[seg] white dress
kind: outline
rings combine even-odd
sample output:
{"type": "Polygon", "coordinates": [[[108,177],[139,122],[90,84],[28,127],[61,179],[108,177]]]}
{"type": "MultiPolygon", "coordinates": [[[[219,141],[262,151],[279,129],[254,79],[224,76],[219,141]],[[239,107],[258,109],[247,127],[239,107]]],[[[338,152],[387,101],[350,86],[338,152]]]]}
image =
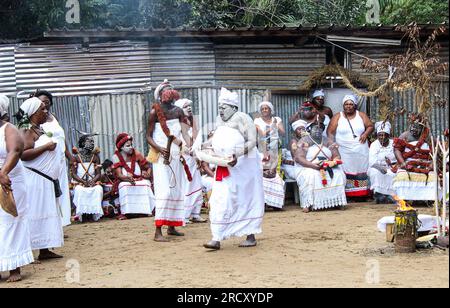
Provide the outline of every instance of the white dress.
{"type": "MultiPolygon", "coordinates": [[[[27,201],[27,192],[25,180],[25,172],[21,161],[19,160],[16,166],[9,174],[12,185],[13,195],[15,200],[18,213],[18,217],[15,218],[5,212],[0,206],[0,272],[10,271],[29,264],[34,261],[31,245],[31,238],[28,219],[29,207],[27,201]]],[[[7,156],[7,152],[5,138],[5,132],[6,126],[11,124],[5,124],[0,129],[0,170],[3,166],[7,156]]]]}
{"type": "MultiPolygon", "coordinates": [[[[429,175],[411,172],[407,172],[406,170],[399,169],[397,173],[394,182],[393,187],[398,197],[403,200],[414,201],[434,201],[436,197],[435,173],[430,171],[429,175]]],[[[424,143],[421,148],[423,150],[429,150],[430,148],[428,144],[424,143]]],[[[411,145],[415,146],[419,141],[410,142],[411,145]]],[[[409,158],[406,162],[413,161],[416,159],[409,158]]],[[[407,149],[404,151],[408,152],[411,150],[407,149]]]]}
{"type": "Polygon", "coordinates": [[[389,166],[387,166],[386,159],[387,158],[395,164],[396,160],[393,144],[393,140],[389,140],[389,143],[387,147],[383,147],[377,139],[370,147],[369,162],[370,167],[368,171],[369,179],[370,177],[371,189],[373,192],[385,195],[394,195],[395,191],[393,188],[393,181],[395,177],[395,173],[392,172],[389,166]],[[376,164],[387,167],[387,173],[383,174],[378,170],[372,167],[372,166],[376,164]]]}
{"type": "Polygon", "coordinates": [[[53,122],[47,122],[41,126],[44,131],[52,134],[57,143],[57,149],[55,150],[59,154],[59,158],[62,166],[60,175],[59,179],[62,195],[58,200],[61,206],[63,223],[63,227],[67,226],[71,224],[71,205],[69,185],[68,171],[65,154],[66,146],[65,139],[66,141],[65,133],[63,129],[58,122],[53,115],[53,122]]]}
{"type": "MultiPolygon", "coordinates": [[[[269,178],[263,177],[263,185],[265,197],[265,203],[269,206],[281,209],[284,205],[285,197],[285,183],[277,172],[275,178],[269,178]]],[[[278,164],[279,152],[279,134],[278,130],[272,130],[271,135],[267,139],[263,137],[267,143],[268,147],[268,152],[270,156],[270,160],[267,164],[263,162],[263,168],[271,170],[277,168],[278,164]]],[[[276,118],[278,124],[282,122],[281,118],[273,117],[271,124],[267,125],[262,118],[255,119],[254,123],[264,131],[267,126],[272,126],[276,118]]],[[[264,149],[259,148],[260,153],[264,153],[264,149]]],[[[267,144],[263,142],[259,144],[261,145],[267,144]]]]}
{"type": "MultiPolygon", "coordinates": [[[[155,207],[155,197],[151,188],[151,184],[149,180],[144,179],[140,181],[136,181],[135,186],[127,182],[121,182],[118,187],[119,191],[119,201],[121,210],[121,214],[138,214],[151,215],[155,207]]],[[[141,169],[138,163],[136,162],[134,174],[139,175],[141,174],[141,169]]],[[[122,174],[125,176],[129,176],[128,172],[122,167],[122,174]]],[[[126,164],[131,168],[131,161],[126,164]]]]}
{"type": "Polygon", "coordinates": [[[369,168],[369,147],[367,142],[362,145],[359,141],[360,137],[365,131],[365,127],[364,122],[358,110],[355,117],[355,118],[350,121],[351,127],[343,112],[341,113],[336,132],[336,142],[339,146],[339,150],[343,163],[343,168],[347,178],[346,193],[348,197],[366,197],[370,195],[369,182],[367,172],[369,168]],[[354,132],[356,137],[352,136],[354,132]]]}
{"type": "MultiPolygon", "coordinates": [[[[189,168],[192,178],[191,182],[188,181],[187,177],[185,177],[185,187],[186,191],[185,198],[185,219],[189,221],[189,218],[196,218],[200,216],[203,203],[203,180],[195,158],[186,154],[182,157],[184,157],[189,168]]],[[[201,145],[201,133],[200,131],[192,147],[192,150],[200,149],[201,145]]],[[[192,128],[189,133],[192,137],[192,128]]]]}
{"type": "MultiPolygon", "coordinates": [[[[30,226],[32,245],[32,250],[55,248],[64,246],[61,209],[55,196],[55,190],[53,182],[28,169],[25,169],[27,186],[27,191],[33,193],[29,199],[30,219],[30,226]]],[[[55,151],[46,151],[38,157],[33,160],[23,162],[24,166],[36,169],[41,172],[54,179],[58,179],[61,172],[62,167],[59,153],[55,151]]],[[[44,134],[35,143],[35,148],[45,145],[54,140],[44,134]]]]}
{"type": "MultiPolygon", "coordinates": [[[[171,152],[171,160],[169,166],[164,164],[164,159],[161,154],[157,163],[153,164],[154,184],[156,205],[155,224],[158,227],[166,226],[177,227],[185,225],[185,181],[186,175],[183,166],[180,161],[180,147],[172,143],[171,152]]],[[[156,123],[153,138],[156,143],[160,146],[166,148],[168,139],[163,131],[160,123],[156,123]]],[[[166,121],[171,133],[171,134],[181,140],[181,125],[178,119],[174,119],[166,121]]]]}
{"type": "MultiPolygon", "coordinates": [[[[81,185],[77,185],[74,189],[74,199],[73,201],[76,207],[76,214],[81,222],[83,214],[89,215],[93,215],[94,220],[98,221],[104,214],[102,206],[103,196],[103,188],[100,184],[93,187],[84,187],[81,185]]],[[[92,180],[92,177],[95,177],[95,164],[83,163],[78,163],[77,173],[78,177],[86,180],[92,180]],[[85,171],[89,168],[88,172],[85,171]],[[90,176],[86,175],[89,174],[90,176]]]]}
{"type": "MultiPolygon", "coordinates": [[[[332,169],[334,174],[333,180],[328,172],[326,171],[327,185],[323,185],[322,178],[320,171],[305,167],[301,168],[298,176],[297,181],[299,187],[301,207],[313,210],[318,210],[330,208],[346,206],[347,202],[345,191],[345,184],[346,180],[345,175],[341,167],[339,166],[332,169]]],[[[309,147],[306,158],[309,161],[314,161],[318,159],[316,158],[319,148],[316,144],[309,147]]],[[[332,152],[326,147],[321,148],[328,158],[325,159],[332,158],[332,152]]],[[[326,157],[321,152],[317,158],[326,157]]]]}
{"type": "MultiPolygon", "coordinates": [[[[210,213],[211,229],[213,237],[213,241],[221,241],[233,237],[238,237],[261,233],[264,213],[264,196],[261,158],[256,148],[245,155],[239,158],[236,167],[229,167],[230,176],[226,177],[221,181],[215,181],[213,185],[212,194],[210,200],[210,213]]],[[[238,130],[224,126],[219,126],[214,134],[212,142],[213,149],[216,154],[225,157],[230,157],[244,146],[245,140],[238,130]]]]}

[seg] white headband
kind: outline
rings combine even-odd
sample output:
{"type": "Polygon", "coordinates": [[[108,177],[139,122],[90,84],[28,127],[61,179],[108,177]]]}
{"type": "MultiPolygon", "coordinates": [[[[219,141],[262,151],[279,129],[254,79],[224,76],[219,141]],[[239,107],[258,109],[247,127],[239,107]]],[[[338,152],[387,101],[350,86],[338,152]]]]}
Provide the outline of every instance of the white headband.
{"type": "Polygon", "coordinates": [[[375,124],[375,126],[377,134],[381,133],[385,133],[390,135],[391,133],[392,126],[389,122],[385,122],[381,121],[375,124]]]}
{"type": "Polygon", "coordinates": [[[302,127],[306,128],[308,125],[309,124],[305,121],[303,120],[299,120],[295,122],[292,124],[292,128],[295,132],[298,128],[302,127]]]}
{"type": "Polygon", "coordinates": [[[219,105],[224,104],[225,104],[237,107],[239,108],[239,97],[238,93],[232,92],[226,89],[227,88],[222,88],[221,91],[219,98],[219,105]]]}
{"type": "Polygon", "coordinates": [[[321,97],[325,97],[325,94],[323,90],[316,90],[313,94],[313,98],[319,97],[323,96],[321,97]]]}
{"type": "Polygon", "coordinates": [[[184,107],[187,103],[192,104],[192,101],[188,99],[180,99],[175,102],[175,106],[179,107],[179,108],[183,109],[184,107]]]}
{"type": "Polygon", "coordinates": [[[350,100],[351,101],[357,106],[358,105],[358,101],[356,97],[357,96],[350,94],[352,95],[346,95],[343,99],[343,104],[344,104],[348,101],[350,100]]]}
{"type": "Polygon", "coordinates": [[[32,98],[25,100],[23,104],[20,107],[20,109],[30,117],[37,112],[43,103],[39,98],[33,97],[32,98]]]}
{"type": "Polygon", "coordinates": [[[269,107],[273,113],[274,111],[274,107],[272,103],[267,101],[263,101],[265,102],[261,102],[259,105],[259,108],[257,109],[261,110],[262,107],[265,106],[269,107]]]}

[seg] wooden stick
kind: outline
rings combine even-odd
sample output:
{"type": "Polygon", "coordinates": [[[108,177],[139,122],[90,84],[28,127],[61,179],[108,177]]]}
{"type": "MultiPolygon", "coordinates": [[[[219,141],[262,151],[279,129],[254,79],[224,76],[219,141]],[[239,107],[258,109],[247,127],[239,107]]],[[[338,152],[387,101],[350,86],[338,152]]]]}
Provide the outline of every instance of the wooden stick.
{"type": "Polygon", "coordinates": [[[442,195],[443,193],[442,202],[443,209],[442,214],[442,222],[443,234],[445,237],[446,231],[447,209],[446,210],[447,192],[447,180],[446,176],[447,170],[447,165],[449,153],[449,149],[446,146],[445,142],[445,138],[446,137],[442,136],[442,142],[439,144],[440,146],[441,151],[443,155],[443,176],[442,195]]]}
{"type": "Polygon", "coordinates": [[[436,139],[437,143],[436,145],[433,136],[431,136],[432,150],[432,154],[431,154],[433,161],[433,168],[436,175],[435,178],[435,202],[436,220],[436,224],[439,238],[441,235],[441,226],[439,208],[440,208],[439,201],[439,187],[438,166],[437,161],[438,157],[439,147],[439,137],[436,139]]]}

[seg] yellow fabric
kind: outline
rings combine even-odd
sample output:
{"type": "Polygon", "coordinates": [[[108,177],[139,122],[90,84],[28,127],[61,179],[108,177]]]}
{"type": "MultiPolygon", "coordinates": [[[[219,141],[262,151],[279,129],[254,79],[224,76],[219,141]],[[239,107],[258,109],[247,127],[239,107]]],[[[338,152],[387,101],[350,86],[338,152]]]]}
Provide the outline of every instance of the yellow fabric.
{"type": "Polygon", "coordinates": [[[153,164],[153,163],[157,163],[159,159],[160,155],[161,154],[152,148],[150,148],[147,158],[147,161],[153,164]]]}
{"type": "Polygon", "coordinates": [[[427,179],[427,175],[425,174],[414,173],[410,172],[408,176],[408,172],[400,172],[402,171],[398,172],[394,180],[394,182],[417,182],[426,183],[426,182],[430,183],[435,181],[435,175],[434,173],[430,173],[428,177],[428,182],[427,179]]]}

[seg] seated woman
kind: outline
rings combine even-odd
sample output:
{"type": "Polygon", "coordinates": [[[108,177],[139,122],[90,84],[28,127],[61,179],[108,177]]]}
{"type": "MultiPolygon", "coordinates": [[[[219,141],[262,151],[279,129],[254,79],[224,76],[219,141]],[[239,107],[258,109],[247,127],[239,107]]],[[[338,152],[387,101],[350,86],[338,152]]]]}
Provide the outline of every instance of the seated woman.
{"type": "Polygon", "coordinates": [[[74,191],[74,197],[73,202],[76,208],[76,219],[81,222],[82,222],[84,218],[88,220],[98,221],[103,215],[102,200],[103,202],[103,189],[101,185],[98,185],[101,175],[101,170],[96,166],[100,166],[99,149],[95,147],[94,138],[90,135],[83,135],[78,142],[79,149],[75,148],[74,147],[73,152],[76,162],[71,169],[73,182],[75,186],[74,191]]]}
{"type": "Polygon", "coordinates": [[[390,137],[391,131],[391,124],[388,122],[376,122],[377,140],[370,146],[369,157],[369,168],[368,173],[371,185],[371,189],[374,193],[375,200],[377,204],[393,203],[394,201],[392,197],[395,193],[393,186],[393,179],[395,178],[395,174],[391,169],[392,166],[396,161],[394,150],[393,141],[390,137]]]}
{"type": "Polygon", "coordinates": [[[105,216],[111,218],[112,218],[118,214],[120,209],[119,198],[117,191],[117,180],[114,174],[113,166],[113,162],[107,158],[103,163],[102,166],[103,173],[101,177],[100,181],[103,187],[103,200],[102,204],[105,216]]]}
{"type": "Polygon", "coordinates": [[[412,114],[409,119],[410,121],[410,129],[394,140],[395,155],[399,165],[399,169],[394,180],[393,188],[399,198],[408,201],[435,201],[435,177],[431,155],[430,138],[430,130],[425,120],[422,116],[412,114]]]}
{"type": "Polygon", "coordinates": [[[152,215],[155,205],[155,197],[152,190],[151,181],[152,172],[150,164],[140,152],[133,147],[133,138],[125,133],[121,133],[116,140],[116,150],[113,159],[115,175],[119,182],[118,188],[121,211],[121,215],[125,215],[128,219],[132,215],[152,215]]]}
{"type": "Polygon", "coordinates": [[[316,210],[338,207],[345,207],[347,203],[345,191],[346,178],[343,169],[338,165],[342,164],[338,148],[335,144],[328,146],[323,143],[323,133],[325,126],[321,123],[314,123],[308,127],[309,134],[301,139],[295,152],[295,161],[302,166],[297,177],[297,181],[300,192],[301,205],[305,213],[316,210]]]}

